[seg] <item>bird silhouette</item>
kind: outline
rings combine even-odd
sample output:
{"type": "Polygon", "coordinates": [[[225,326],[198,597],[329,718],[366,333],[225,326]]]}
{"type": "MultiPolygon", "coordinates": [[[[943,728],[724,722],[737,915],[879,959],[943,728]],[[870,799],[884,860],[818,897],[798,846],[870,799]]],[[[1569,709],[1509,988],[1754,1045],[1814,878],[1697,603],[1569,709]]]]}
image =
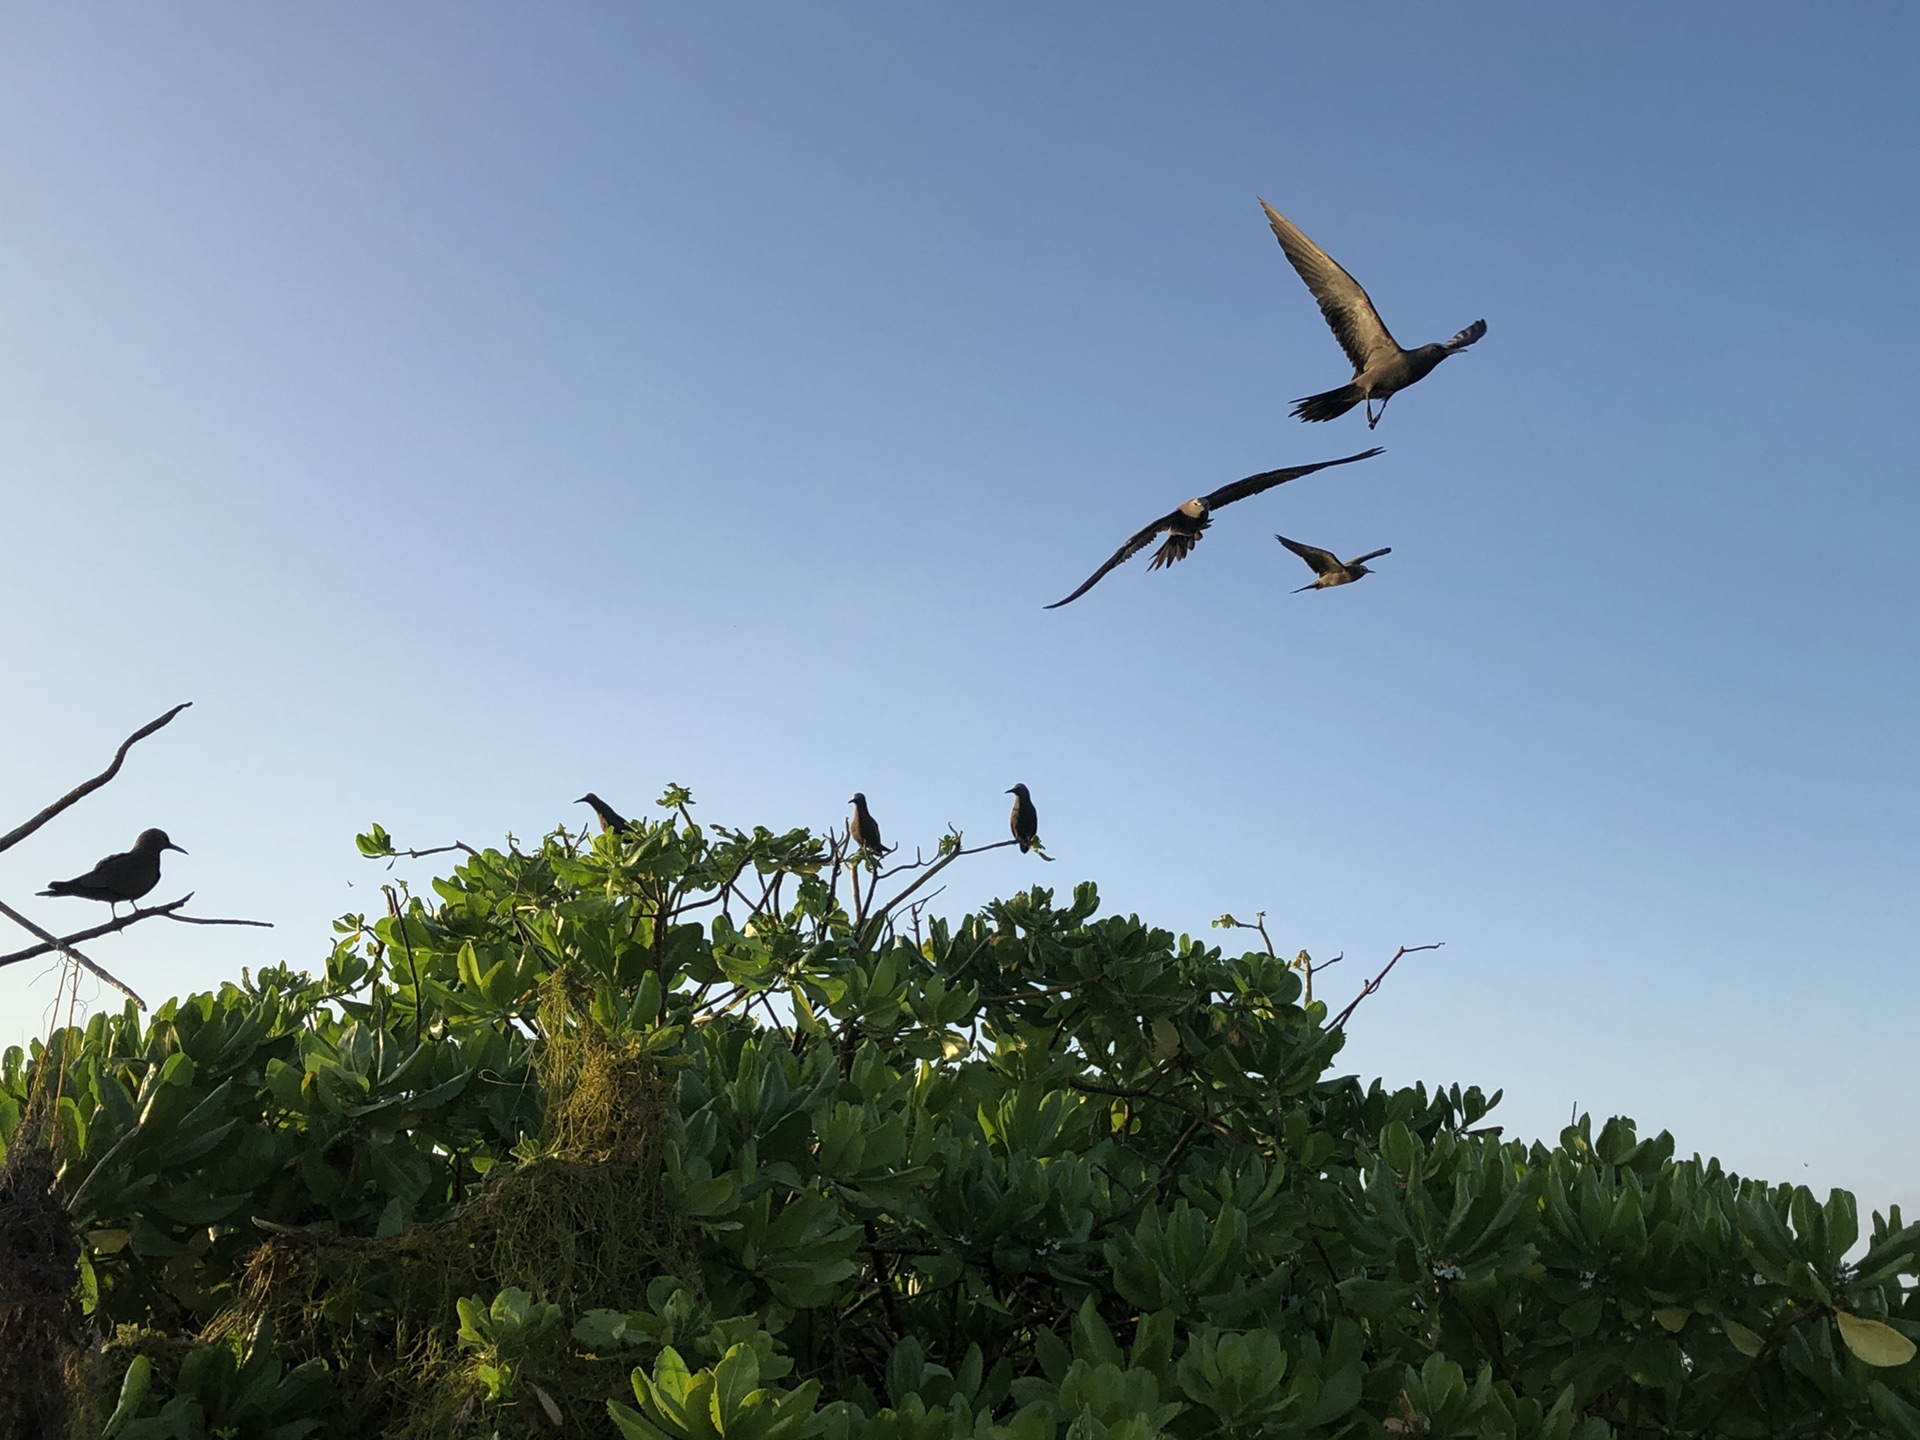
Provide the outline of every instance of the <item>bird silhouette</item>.
{"type": "Polygon", "coordinates": [[[38,893],[43,896],[72,896],[111,903],[117,915],[117,904],[122,901],[136,902],[159,883],[162,851],[169,850],[188,853],[171,841],[163,830],[151,828],[142,831],[129,851],[112,854],[103,858],[87,873],[69,880],[50,882],[48,888],[38,893]]]}
{"type": "Polygon", "coordinates": [[[1022,852],[1026,854],[1036,841],[1037,831],[1037,809],[1032,802],[1028,789],[1024,784],[1017,783],[1006,792],[1016,797],[1010,813],[1010,829],[1022,852]]]}
{"type": "Polygon", "coordinates": [[[629,826],[630,822],[593,792],[588,792],[573,803],[584,803],[591,807],[597,819],[601,833],[625,831],[629,826]]]}
{"type": "Polygon", "coordinates": [[[1274,538],[1305,561],[1316,573],[1316,580],[1292,593],[1349,584],[1372,572],[1364,562],[1391,553],[1391,547],[1382,548],[1343,562],[1331,552],[1276,534],[1274,538]]]}
{"type": "Polygon", "coordinates": [[[849,799],[854,808],[849,827],[851,836],[860,849],[877,855],[885,852],[880,830],[868,809],[864,793],[857,792],[849,799]]]}
{"type": "Polygon", "coordinates": [[[1262,200],[1261,204],[1284,253],[1312,294],[1354,369],[1354,379],[1345,386],[1298,400],[1292,413],[1305,421],[1329,421],[1365,401],[1369,428],[1376,426],[1391,395],[1421,380],[1449,356],[1467,349],[1487,332],[1484,319],[1475,321],[1443,344],[1429,343],[1411,351],[1401,348],[1379,316],[1364,288],[1291,222],[1262,200]],[[1378,414],[1372,407],[1376,398],[1381,403],[1378,414]]]}
{"type": "Polygon", "coordinates": [[[1378,447],[1340,459],[1264,472],[1225,485],[1207,495],[1190,500],[1138,531],[1067,598],[1042,608],[1059,608],[1072,602],[1096,585],[1107,573],[1149,545],[1162,532],[1169,533],[1148,566],[1151,571],[1184,559],[1212,522],[1213,512],[1230,504],[1323,469],[1368,459],[1384,452],[1378,447]]]}

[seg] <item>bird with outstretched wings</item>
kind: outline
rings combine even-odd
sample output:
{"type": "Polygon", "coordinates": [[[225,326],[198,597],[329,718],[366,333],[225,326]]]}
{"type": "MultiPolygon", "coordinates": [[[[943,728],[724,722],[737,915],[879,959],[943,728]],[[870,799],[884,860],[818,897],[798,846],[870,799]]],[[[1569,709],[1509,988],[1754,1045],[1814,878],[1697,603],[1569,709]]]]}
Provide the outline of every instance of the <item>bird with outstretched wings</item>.
{"type": "Polygon", "coordinates": [[[1319,470],[1372,458],[1384,451],[1378,447],[1340,459],[1258,473],[1221,487],[1207,495],[1190,500],[1136,532],[1112,556],[1070,595],[1043,608],[1059,608],[1081,597],[1112,570],[1148,546],[1163,533],[1167,535],[1148,567],[1155,570],[1185,558],[1211,523],[1213,511],[1319,470]]]}
{"type": "Polygon", "coordinates": [[[1261,205],[1284,254],[1314,297],[1324,317],[1354,369],[1354,380],[1347,385],[1297,401],[1293,414],[1306,421],[1329,421],[1365,401],[1370,429],[1377,423],[1391,395],[1423,378],[1448,357],[1466,349],[1486,334],[1486,321],[1479,319],[1443,344],[1428,344],[1411,351],[1403,349],[1386,327],[1364,287],[1288,219],[1262,200],[1261,205]],[[1377,416],[1371,406],[1376,399],[1381,406],[1377,416]]]}
{"type": "Polygon", "coordinates": [[[1392,553],[1390,547],[1384,547],[1343,562],[1332,552],[1276,534],[1274,538],[1306,562],[1316,575],[1316,579],[1307,586],[1300,587],[1293,593],[1350,583],[1371,572],[1364,562],[1392,553]]]}

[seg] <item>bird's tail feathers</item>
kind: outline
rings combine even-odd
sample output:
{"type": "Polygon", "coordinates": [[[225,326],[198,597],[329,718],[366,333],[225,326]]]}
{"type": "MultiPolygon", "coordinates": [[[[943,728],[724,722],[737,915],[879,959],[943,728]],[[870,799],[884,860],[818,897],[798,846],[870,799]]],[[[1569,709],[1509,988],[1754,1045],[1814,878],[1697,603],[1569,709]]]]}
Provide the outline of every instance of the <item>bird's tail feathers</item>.
{"type": "Polygon", "coordinates": [[[1295,404],[1292,414],[1304,421],[1313,422],[1330,421],[1348,412],[1364,398],[1358,388],[1350,383],[1336,389],[1300,399],[1295,404]]]}
{"type": "Polygon", "coordinates": [[[1176,532],[1170,534],[1156,551],[1149,565],[1149,570],[1155,570],[1185,559],[1200,538],[1200,534],[1185,534],[1176,532]]]}
{"type": "Polygon", "coordinates": [[[1322,588],[1317,580],[1304,586],[1297,588],[1293,593],[1302,593],[1306,591],[1318,588],[1322,588]]]}

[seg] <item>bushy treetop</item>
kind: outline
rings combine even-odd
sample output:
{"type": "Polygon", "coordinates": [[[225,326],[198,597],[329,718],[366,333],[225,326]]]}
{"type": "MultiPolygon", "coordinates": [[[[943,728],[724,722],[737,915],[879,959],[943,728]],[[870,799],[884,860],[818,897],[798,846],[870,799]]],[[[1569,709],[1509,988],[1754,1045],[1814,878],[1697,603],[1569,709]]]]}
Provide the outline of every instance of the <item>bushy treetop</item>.
{"type": "MultiPolygon", "coordinates": [[[[933,877],[966,854],[953,835],[932,862],[894,867],[807,832],[704,828],[675,790],[659,818],[590,840],[557,831],[536,848],[472,851],[423,898],[395,887],[388,915],[348,918],[318,979],[276,968],[157,1010],[100,1016],[0,1065],[0,1142],[15,1138],[31,1100],[47,1118],[59,1188],[84,1246],[85,1323],[110,1343],[74,1364],[84,1431],[120,1437],[607,1434],[646,1440],[1076,1440],[1211,1437],[1920,1436],[1920,1228],[1876,1213],[1863,1234],[1852,1197],[1739,1179],[1619,1120],[1570,1126],[1553,1146],[1503,1141],[1477,1088],[1391,1089],[1331,1073],[1344,1033],[1270,948],[1239,954],[1099,911],[1090,883],[1062,903],[1040,887],[949,922],[923,909],[933,877]]],[[[375,826],[360,848],[387,858],[393,842],[375,826]]]]}

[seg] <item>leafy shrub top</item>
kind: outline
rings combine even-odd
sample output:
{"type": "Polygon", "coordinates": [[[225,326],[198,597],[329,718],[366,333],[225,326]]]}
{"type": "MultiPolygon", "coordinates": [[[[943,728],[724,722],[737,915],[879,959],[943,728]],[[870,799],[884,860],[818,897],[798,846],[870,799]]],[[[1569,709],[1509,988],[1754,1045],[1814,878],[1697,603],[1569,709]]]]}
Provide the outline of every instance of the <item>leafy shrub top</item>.
{"type": "MultiPolygon", "coordinates": [[[[293,1435],[350,1421],[392,1434],[591,1433],[683,1440],[1280,1436],[1920,1435],[1920,1228],[1877,1214],[1863,1236],[1852,1197],[1739,1179],[1619,1120],[1571,1126],[1552,1147],[1503,1141],[1478,1089],[1390,1089],[1330,1073],[1343,1037],[1288,963],[1262,950],[1237,955],[1099,910],[1091,884],[1062,904],[1040,887],[950,923],[916,909],[932,876],[965,854],[952,836],[932,863],[884,869],[808,832],[703,828],[676,790],[661,817],[587,842],[560,831],[533,849],[484,850],[374,922],[349,916],[320,979],[277,970],[163,1007],[144,1030],[130,1007],[0,1064],[0,1140],[12,1134],[38,1076],[55,1075],[59,1183],[86,1247],[86,1297],[99,1324],[125,1326],[98,1379],[109,1434],[293,1435]]],[[[362,851],[393,853],[377,826],[362,851]]]]}

